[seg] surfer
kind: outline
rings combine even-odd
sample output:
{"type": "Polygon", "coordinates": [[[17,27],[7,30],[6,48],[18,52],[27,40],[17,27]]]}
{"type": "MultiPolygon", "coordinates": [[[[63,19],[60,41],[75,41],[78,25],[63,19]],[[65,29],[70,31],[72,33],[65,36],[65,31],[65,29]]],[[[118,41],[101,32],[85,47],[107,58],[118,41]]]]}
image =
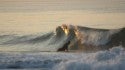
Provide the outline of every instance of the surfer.
{"type": "Polygon", "coordinates": [[[70,41],[69,41],[63,45],[64,46],[60,48],[56,51],[68,51],[68,47],[70,43],[70,41]]]}

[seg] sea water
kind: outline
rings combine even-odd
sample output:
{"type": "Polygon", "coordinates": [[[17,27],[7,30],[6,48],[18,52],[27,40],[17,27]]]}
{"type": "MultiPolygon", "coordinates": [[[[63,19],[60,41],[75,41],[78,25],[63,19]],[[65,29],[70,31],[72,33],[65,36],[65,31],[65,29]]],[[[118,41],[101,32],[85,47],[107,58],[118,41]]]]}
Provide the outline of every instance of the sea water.
{"type": "Polygon", "coordinates": [[[119,31],[121,30],[125,31],[123,30],[125,29],[102,30],[104,29],[92,29],[84,27],[79,26],[77,27],[72,25],[68,27],[65,25],[55,28],[57,29],[54,32],[42,33],[34,35],[21,35],[23,36],[15,35],[0,35],[0,69],[3,70],[48,70],[124,70],[125,68],[125,49],[122,47],[124,47],[124,33],[123,33],[119,31]],[[64,52],[66,51],[61,52],[57,52],[58,49],[64,45],[67,41],[71,41],[71,44],[67,46],[71,46],[75,47],[74,50],[75,51],[70,51],[70,48],[68,48],[69,50],[69,52],[64,52]],[[110,43],[111,38],[114,41],[112,38],[113,35],[117,36],[117,32],[118,33],[118,37],[117,37],[118,39],[120,34],[120,40],[115,42],[112,42],[113,44],[114,45],[117,43],[120,44],[117,46],[111,46],[111,47],[106,43],[110,43]],[[83,45],[85,44],[91,44],[91,52],[89,49],[87,52],[83,52],[87,50],[80,50],[76,47],[82,46],[88,48],[88,46],[83,45]],[[105,45],[101,48],[110,47],[109,49],[105,50],[99,50],[93,51],[94,46],[98,46],[97,50],[99,48],[103,45],[105,45]],[[118,43],[120,41],[122,43],[118,43]],[[122,35],[123,37],[121,40],[122,35]]]}

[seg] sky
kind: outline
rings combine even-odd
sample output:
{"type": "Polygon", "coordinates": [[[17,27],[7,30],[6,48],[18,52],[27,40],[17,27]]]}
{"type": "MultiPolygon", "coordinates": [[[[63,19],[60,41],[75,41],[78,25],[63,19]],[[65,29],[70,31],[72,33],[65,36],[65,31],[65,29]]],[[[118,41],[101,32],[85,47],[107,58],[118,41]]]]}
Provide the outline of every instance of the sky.
{"type": "Polygon", "coordinates": [[[9,33],[29,34],[43,32],[47,32],[53,30],[58,26],[62,24],[68,24],[85,26],[89,27],[100,28],[105,28],[112,29],[125,27],[125,19],[124,21],[125,15],[125,0],[0,0],[0,34],[9,33]]]}

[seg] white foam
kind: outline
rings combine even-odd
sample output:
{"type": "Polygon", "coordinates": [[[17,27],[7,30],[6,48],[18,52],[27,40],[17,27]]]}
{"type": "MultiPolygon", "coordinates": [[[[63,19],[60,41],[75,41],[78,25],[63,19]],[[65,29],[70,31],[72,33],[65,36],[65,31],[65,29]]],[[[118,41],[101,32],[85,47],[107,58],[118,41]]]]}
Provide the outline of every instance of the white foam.
{"type": "Polygon", "coordinates": [[[119,47],[114,47],[116,48],[113,48],[108,51],[101,51],[94,53],[90,53],[86,55],[84,54],[80,57],[76,59],[70,59],[66,62],[61,62],[59,65],[55,66],[54,70],[56,69],[57,70],[124,70],[125,68],[125,53],[124,49],[119,47]]]}
{"type": "Polygon", "coordinates": [[[21,68],[25,69],[30,68],[40,68],[48,70],[54,69],[52,70],[124,70],[125,68],[125,49],[121,48],[123,47],[118,46],[106,51],[99,51],[91,53],[87,53],[79,52],[75,53],[59,52],[0,52],[0,69],[2,68],[6,69],[7,68],[21,68]]]}

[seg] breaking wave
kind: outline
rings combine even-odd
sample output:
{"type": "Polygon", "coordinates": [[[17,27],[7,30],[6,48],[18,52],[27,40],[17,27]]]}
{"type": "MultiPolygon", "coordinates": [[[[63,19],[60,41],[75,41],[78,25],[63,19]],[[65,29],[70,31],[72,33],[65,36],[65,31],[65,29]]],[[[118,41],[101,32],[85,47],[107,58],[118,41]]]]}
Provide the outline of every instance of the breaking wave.
{"type": "MultiPolygon", "coordinates": [[[[92,51],[99,50],[103,50],[111,48],[114,46],[116,46],[123,45],[121,46],[125,47],[125,28],[115,29],[98,29],[85,27],[79,26],[67,25],[63,24],[65,25],[59,26],[55,29],[55,31],[50,32],[42,34],[28,35],[21,36],[15,35],[1,35],[0,38],[0,48],[11,48],[12,46],[12,49],[5,49],[8,51],[56,51],[60,48],[64,46],[63,45],[69,41],[71,42],[68,46],[68,50],[77,50],[86,51],[90,50],[92,51]]],[[[3,49],[2,51],[4,51],[3,49]]]]}

